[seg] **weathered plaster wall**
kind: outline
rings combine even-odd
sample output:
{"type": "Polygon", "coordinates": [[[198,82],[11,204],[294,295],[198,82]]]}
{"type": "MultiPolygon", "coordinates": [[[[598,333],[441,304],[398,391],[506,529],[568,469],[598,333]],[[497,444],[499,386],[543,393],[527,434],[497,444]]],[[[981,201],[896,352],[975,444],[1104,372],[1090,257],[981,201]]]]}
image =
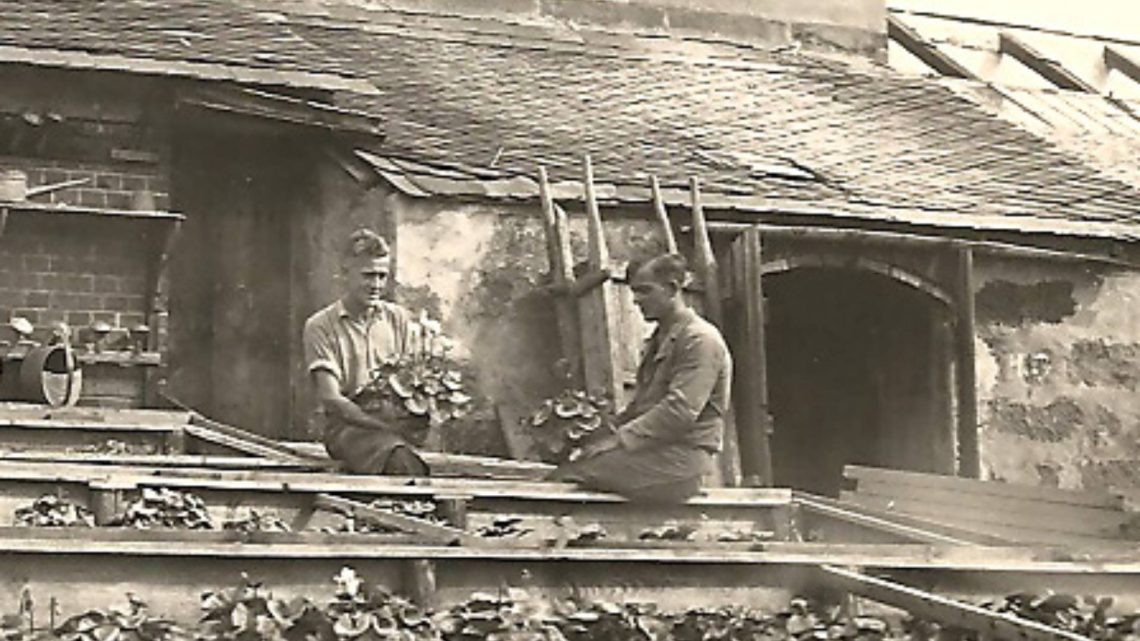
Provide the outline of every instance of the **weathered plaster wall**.
{"type": "MultiPolygon", "coordinates": [[[[425,309],[441,317],[445,331],[459,342],[458,354],[472,364],[479,391],[493,402],[501,422],[508,427],[504,437],[513,455],[528,455],[529,440],[524,430],[517,428],[519,418],[546,396],[557,391],[558,384],[550,368],[559,356],[559,341],[552,297],[542,292],[548,269],[543,229],[535,208],[453,203],[396,198],[399,240],[397,252],[398,298],[409,307],[425,309]]],[[[607,242],[614,260],[627,260],[635,255],[656,252],[660,246],[649,222],[637,220],[609,220],[606,225],[607,242]]],[[[451,444],[467,450],[481,450],[499,437],[486,428],[474,435],[451,435],[451,444]]],[[[571,231],[575,257],[585,258],[585,219],[571,212],[571,231]]]]}
{"type": "Polygon", "coordinates": [[[989,259],[978,259],[976,285],[978,398],[983,478],[1073,488],[1102,488],[1109,485],[1140,486],[1140,327],[1135,314],[1140,298],[1140,274],[1096,269],[1089,265],[989,259]]]}

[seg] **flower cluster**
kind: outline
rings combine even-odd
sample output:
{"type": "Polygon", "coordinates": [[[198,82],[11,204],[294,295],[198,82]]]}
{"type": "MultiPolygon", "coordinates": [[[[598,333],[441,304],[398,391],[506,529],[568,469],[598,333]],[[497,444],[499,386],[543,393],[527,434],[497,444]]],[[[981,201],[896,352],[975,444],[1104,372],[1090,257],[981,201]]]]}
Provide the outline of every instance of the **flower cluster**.
{"type": "Polygon", "coordinates": [[[419,431],[466,416],[474,400],[466,391],[464,378],[450,354],[454,346],[451,340],[442,335],[439,322],[422,315],[418,321],[412,324],[407,350],[399,359],[382,362],[371,373],[371,380],[362,392],[359,401],[364,410],[394,421],[409,421],[418,425],[419,431]]]}

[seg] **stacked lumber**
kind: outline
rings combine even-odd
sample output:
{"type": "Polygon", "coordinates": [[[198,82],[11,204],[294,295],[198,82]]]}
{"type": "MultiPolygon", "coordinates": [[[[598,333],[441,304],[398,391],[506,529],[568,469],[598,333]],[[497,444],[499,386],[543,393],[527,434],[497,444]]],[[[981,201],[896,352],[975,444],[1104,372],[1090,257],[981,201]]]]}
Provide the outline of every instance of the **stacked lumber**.
{"type": "Polygon", "coordinates": [[[921,519],[932,523],[966,530],[1007,542],[1083,546],[1104,544],[1120,538],[1121,528],[1135,516],[1126,509],[1124,497],[1107,492],[1080,491],[1003,483],[932,474],[849,465],[844,470],[845,479],[855,483],[855,489],[842,491],[840,498],[850,505],[921,519]]]}

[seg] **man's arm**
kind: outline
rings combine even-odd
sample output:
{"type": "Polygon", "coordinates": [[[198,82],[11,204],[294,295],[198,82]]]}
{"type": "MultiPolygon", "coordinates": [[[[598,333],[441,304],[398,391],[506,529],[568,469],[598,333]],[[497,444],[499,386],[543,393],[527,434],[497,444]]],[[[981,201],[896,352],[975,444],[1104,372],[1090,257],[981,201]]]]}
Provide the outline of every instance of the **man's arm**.
{"type": "Polygon", "coordinates": [[[700,413],[712,395],[724,365],[725,355],[721,343],[712,335],[696,334],[685,337],[675,346],[676,354],[667,392],[663,398],[639,416],[619,427],[617,435],[623,447],[633,450],[643,447],[652,441],[671,441],[691,430],[700,413]]]}
{"type": "Polygon", "coordinates": [[[397,431],[386,422],[371,416],[356,404],[341,393],[337,379],[330,371],[318,369],[312,372],[317,400],[322,406],[327,414],[338,418],[351,425],[362,428],[392,431],[397,431]]]}

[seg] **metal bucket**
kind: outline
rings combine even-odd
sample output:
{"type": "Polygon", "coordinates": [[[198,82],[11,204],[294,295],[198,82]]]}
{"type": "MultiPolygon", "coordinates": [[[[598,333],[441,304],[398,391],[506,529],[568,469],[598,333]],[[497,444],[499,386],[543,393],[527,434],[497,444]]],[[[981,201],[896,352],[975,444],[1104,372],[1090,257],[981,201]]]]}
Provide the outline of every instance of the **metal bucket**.
{"type": "Polygon", "coordinates": [[[27,176],[24,172],[17,170],[0,170],[0,202],[22,202],[26,200],[27,196],[27,176]]]}
{"type": "Polygon", "coordinates": [[[54,406],[72,406],[78,401],[82,386],[82,371],[70,350],[61,345],[35,347],[29,350],[20,366],[19,377],[19,394],[22,400],[54,406]]]}

